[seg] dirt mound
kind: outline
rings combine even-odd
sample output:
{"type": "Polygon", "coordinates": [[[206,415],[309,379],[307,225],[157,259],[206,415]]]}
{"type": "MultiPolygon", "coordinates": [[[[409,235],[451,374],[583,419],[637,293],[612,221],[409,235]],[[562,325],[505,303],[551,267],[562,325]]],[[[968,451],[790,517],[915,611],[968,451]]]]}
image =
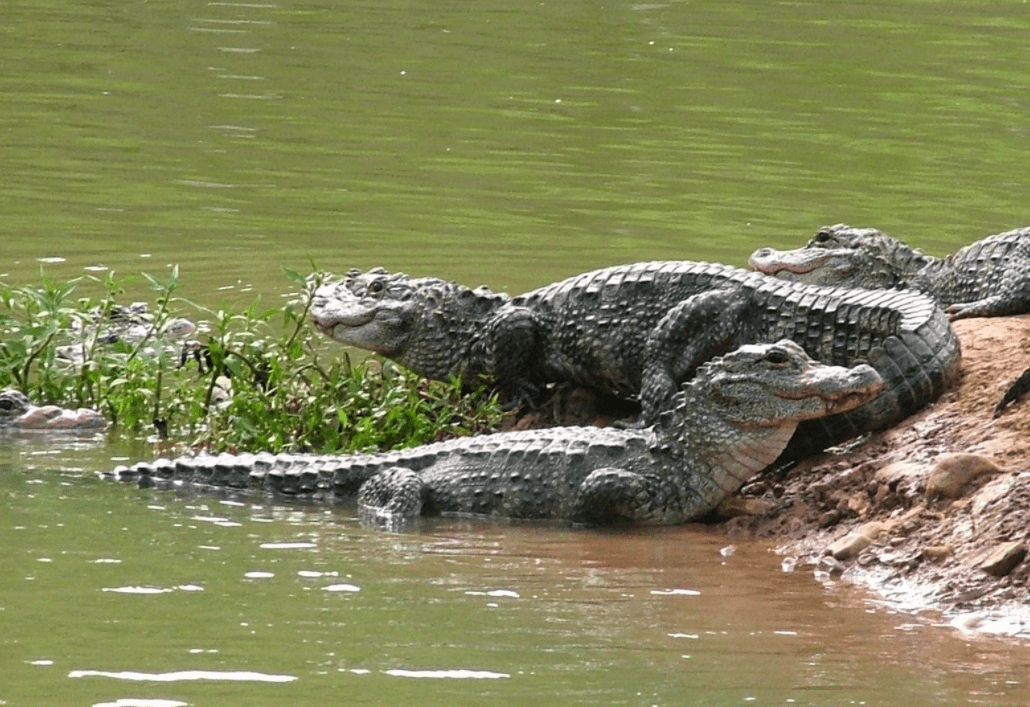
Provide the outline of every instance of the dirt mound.
{"type": "Polygon", "coordinates": [[[958,383],[939,402],[894,428],[869,437],[852,448],[807,459],[780,478],[763,478],[749,484],[723,510],[734,517],[721,524],[729,532],[747,532],[780,544],[785,569],[812,570],[821,578],[840,577],[872,588],[893,603],[910,610],[937,608],[952,616],[962,628],[982,627],[1013,634],[1030,634],[1030,562],[1027,557],[1030,540],[1030,395],[1009,405],[994,419],[995,408],[1012,384],[1030,365],[1030,315],[1016,317],[961,320],[953,326],[962,343],[963,371],[958,383]]]}

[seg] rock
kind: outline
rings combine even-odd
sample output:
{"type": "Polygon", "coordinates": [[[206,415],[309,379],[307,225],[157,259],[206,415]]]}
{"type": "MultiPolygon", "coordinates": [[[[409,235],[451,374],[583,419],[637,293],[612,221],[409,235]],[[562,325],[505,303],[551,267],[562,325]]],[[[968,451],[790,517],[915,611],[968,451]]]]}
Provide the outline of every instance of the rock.
{"type": "Polygon", "coordinates": [[[950,453],[940,455],[929,475],[926,485],[926,497],[931,500],[940,497],[951,499],[957,499],[963,495],[968,484],[983,474],[998,473],[1002,471],[991,458],[979,454],[963,453],[950,453]]]}
{"type": "Polygon", "coordinates": [[[762,516],[767,514],[776,506],[772,503],[755,498],[744,498],[737,496],[729,496],[719,503],[715,511],[716,516],[722,519],[728,519],[740,516],[762,516]]]}
{"type": "Polygon", "coordinates": [[[909,462],[902,461],[889,464],[876,472],[874,476],[875,481],[889,486],[895,484],[904,479],[919,478],[925,476],[925,465],[909,462]]]}
{"type": "Polygon", "coordinates": [[[870,501],[867,493],[863,492],[857,492],[848,497],[848,510],[855,515],[861,517],[865,517],[868,513],[870,509],[870,501]]]}
{"type": "Polygon", "coordinates": [[[981,562],[979,566],[986,573],[996,577],[1003,577],[1009,574],[1026,556],[1027,550],[1023,542],[1004,542],[995,547],[981,562]]]}
{"type": "Polygon", "coordinates": [[[827,555],[820,558],[818,565],[818,570],[821,570],[831,575],[837,575],[842,574],[845,568],[836,558],[827,555]]]}
{"type": "Polygon", "coordinates": [[[862,526],[854,532],[836,541],[827,548],[824,554],[830,555],[837,560],[844,561],[854,558],[864,549],[870,545],[884,528],[883,524],[879,522],[870,522],[862,526]]]}
{"type": "Polygon", "coordinates": [[[891,491],[889,485],[885,483],[880,483],[876,485],[873,495],[873,503],[876,505],[881,505],[891,495],[891,491]]]}
{"type": "Polygon", "coordinates": [[[928,545],[922,549],[922,556],[927,559],[936,562],[944,559],[953,554],[954,550],[950,545],[928,545]]]}
{"type": "Polygon", "coordinates": [[[857,534],[851,534],[833,543],[826,549],[826,553],[841,561],[852,559],[857,556],[860,552],[871,544],[871,540],[863,535],[857,534]]]}

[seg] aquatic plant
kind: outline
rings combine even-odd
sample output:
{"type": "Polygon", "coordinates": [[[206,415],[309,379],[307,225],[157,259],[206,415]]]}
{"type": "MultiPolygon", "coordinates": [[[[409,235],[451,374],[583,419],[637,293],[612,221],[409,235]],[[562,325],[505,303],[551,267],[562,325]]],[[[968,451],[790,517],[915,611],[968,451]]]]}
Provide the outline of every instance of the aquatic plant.
{"type": "Polygon", "coordinates": [[[303,451],[332,452],[394,448],[489,430],[502,418],[497,400],[483,385],[465,389],[459,381],[427,381],[386,361],[370,358],[355,365],[338,345],[328,343],[305,322],[315,289],[325,278],[317,273],[308,277],[287,269],[283,274],[301,290],[294,300],[282,307],[265,307],[259,297],[245,307],[208,308],[176,295],[180,287],[177,267],[165,279],[143,273],[153,297],[145,306],[120,304],[129,279],[85,277],[59,283],[41,274],[41,284],[13,287],[0,283],[0,387],[16,386],[36,402],[96,408],[125,430],[212,451],[303,451]],[[189,319],[198,324],[189,341],[168,336],[174,324],[189,319]],[[98,298],[72,296],[87,285],[103,289],[98,298]],[[126,335],[123,320],[128,316],[138,321],[126,335]]]}

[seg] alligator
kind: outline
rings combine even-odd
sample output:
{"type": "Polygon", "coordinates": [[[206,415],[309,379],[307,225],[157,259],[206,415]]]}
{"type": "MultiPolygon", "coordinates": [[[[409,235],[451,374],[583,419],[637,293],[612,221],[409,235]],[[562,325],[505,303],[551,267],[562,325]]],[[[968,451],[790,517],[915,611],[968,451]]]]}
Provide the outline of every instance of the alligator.
{"type": "Polygon", "coordinates": [[[104,429],[108,423],[101,414],[88,408],[80,408],[76,410],[67,409],[52,405],[37,406],[31,403],[26,395],[15,389],[9,388],[0,391],[0,433],[39,431],[87,431],[92,432],[104,429]]]}
{"type": "Polygon", "coordinates": [[[756,271],[794,281],[820,285],[872,288],[909,288],[918,290],[936,298],[952,320],[973,317],[1003,316],[1030,312],[1030,228],[1017,229],[987,237],[941,259],[928,256],[898,240],[872,228],[853,228],[843,223],[821,229],[803,248],[785,251],[763,248],[752,254],[748,265],[756,271]]]}
{"type": "Polygon", "coordinates": [[[816,363],[794,342],[786,340],[771,344],[749,345],[701,365],[696,376],[682,387],[654,426],[640,430],[588,427],[565,427],[497,433],[456,439],[397,451],[341,456],[288,454],[209,455],[138,463],[103,475],[145,486],[186,483],[263,491],[278,495],[334,502],[356,496],[363,517],[378,526],[397,529],[421,514],[451,513],[568,521],[578,524],[605,524],[621,520],[647,524],[678,524],[702,517],[780,455],[799,422],[849,410],[874,398],[884,386],[880,375],[868,364],[849,368],[816,363]]]}
{"type": "MultiPolygon", "coordinates": [[[[90,349],[96,344],[109,346],[120,343],[130,346],[134,346],[145,340],[153,339],[169,351],[173,350],[165,342],[184,339],[197,331],[196,324],[185,318],[172,318],[157,326],[154,315],[150,313],[146,302],[135,302],[126,306],[115,304],[105,311],[98,306],[89,311],[87,320],[74,320],[71,333],[75,343],[57,347],[55,351],[58,358],[79,365],[84,361],[90,349]]],[[[140,352],[148,356],[155,356],[157,350],[152,346],[140,352]]]]}
{"type": "Polygon", "coordinates": [[[381,354],[431,379],[491,377],[510,405],[533,401],[547,384],[564,382],[589,386],[615,396],[640,399],[642,424],[652,424],[683,381],[689,380],[700,363],[745,344],[793,339],[814,358],[828,364],[849,366],[868,361],[886,381],[885,389],[874,401],[849,413],[802,423],[786,455],[796,459],[861,434],[890,426],[935,400],[951,381],[960,363],[959,345],[942,310],[928,297],[916,292],[824,288],[785,281],[731,266],[687,261],[637,263],[597,270],[514,297],[433,278],[412,278],[377,268],[365,273],[352,269],[344,278],[326,280],[316,289],[309,317],[318,329],[336,341],[381,354]]]}

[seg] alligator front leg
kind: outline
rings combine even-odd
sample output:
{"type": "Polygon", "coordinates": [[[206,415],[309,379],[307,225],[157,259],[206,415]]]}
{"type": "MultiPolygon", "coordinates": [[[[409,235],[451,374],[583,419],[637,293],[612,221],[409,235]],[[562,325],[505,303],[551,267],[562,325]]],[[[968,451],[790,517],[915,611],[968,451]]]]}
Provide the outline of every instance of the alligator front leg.
{"type": "Polygon", "coordinates": [[[1025,313],[1030,310],[1030,284],[1024,282],[1018,284],[1025,291],[1009,291],[1002,294],[973,301],[952,303],[946,307],[945,312],[951,321],[968,318],[979,317],[994,317],[1025,313]]]}
{"type": "Polygon", "coordinates": [[[622,468],[609,467],[595,470],[586,477],[581,484],[573,506],[571,517],[573,522],[594,525],[607,525],[620,520],[630,521],[639,523],[662,522],[662,514],[658,507],[651,479],[642,475],[622,468]]]}
{"type": "Polygon", "coordinates": [[[690,379],[701,364],[738,346],[747,336],[745,330],[748,326],[744,316],[752,302],[751,291],[744,288],[733,287],[703,292],[690,297],[674,307],[663,317],[649,335],[645,348],[640,398],[643,425],[656,423],[659,414],[668,407],[670,400],[683,382],[690,379]]]}
{"type": "Polygon", "coordinates": [[[403,467],[395,466],[379,471],[367,479],[359,489],[357,499],[359,510],[364,517],[373,521],[377,526],[385,523],[392,526],[409,523],[421,514],[424,496],[424,485],[420,476],[413,470],[403,467]]]}
{"type": "Polygon", "coordinates": [[[510,410],[525,405],[534,408],[540,388],[536,381],[539,369],[543,365],[541,349],[542,325],[534,311],[525,307],[507,306],[500,309],[494,317],[487,323],[483,341],[486,348],[484,359],[489,362],[487,368],[493,375],[505,398],[504,409],[510,410]]]}

